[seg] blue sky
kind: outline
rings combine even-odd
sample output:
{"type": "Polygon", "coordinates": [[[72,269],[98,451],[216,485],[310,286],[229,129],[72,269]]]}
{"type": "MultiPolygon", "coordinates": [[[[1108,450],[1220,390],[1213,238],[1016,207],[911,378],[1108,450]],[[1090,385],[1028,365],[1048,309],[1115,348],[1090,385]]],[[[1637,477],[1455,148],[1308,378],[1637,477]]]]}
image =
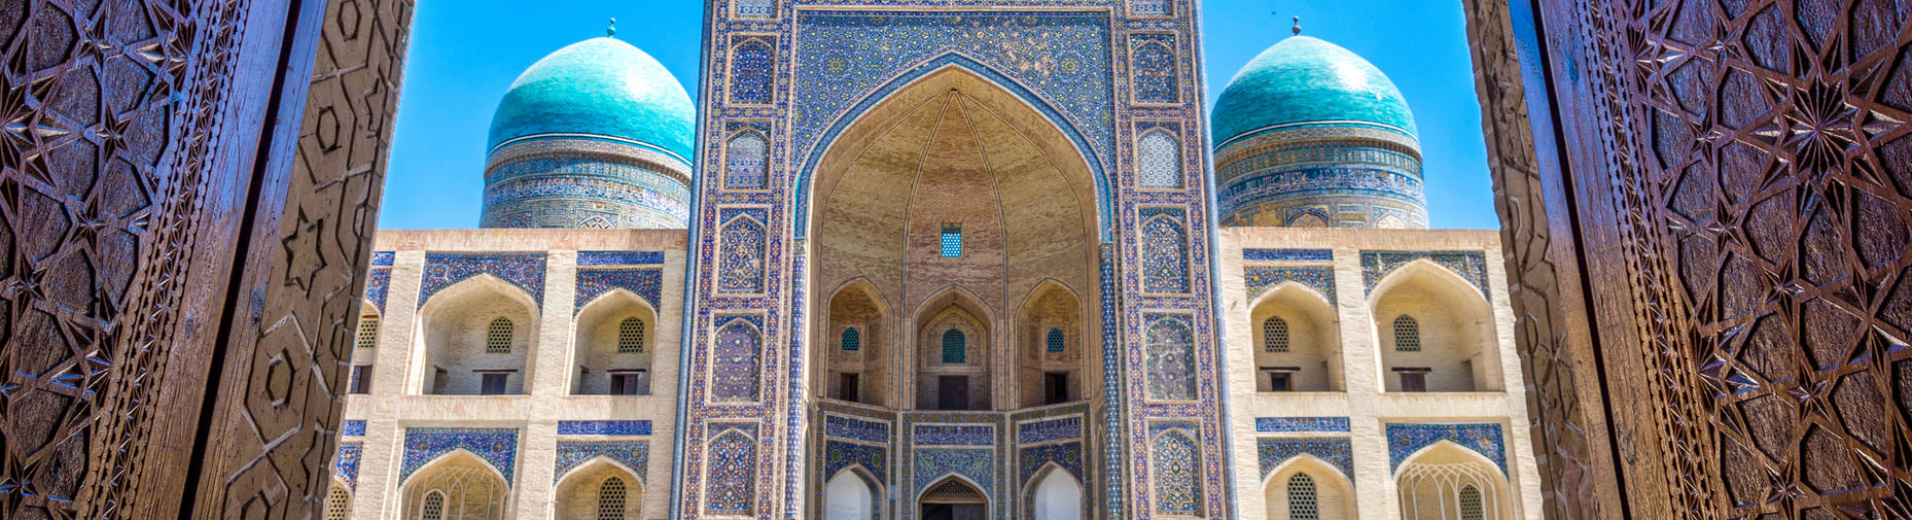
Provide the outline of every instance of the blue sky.
{"type": "MultiPolygon", "coordinates": [[[[703,2],[696,0],[544,0],[541,9],[527,10],[516,0],[428,0],[417,4],[379,227],[383,229],[471,228],[478,222],[486,139],[493,108],[517,75],[544,55],[577,41],[602,35],[608,18],[618,18],[618,36],[652,54],[695,94],[698,74],[703,2]]],[[[1206,0],[1204,6],[1206,77],[1210,103],[1239,68],[1267,47],[1288,36],[1292,16],[1301,16],[1305,34],[1334,42],[1372,61],[1400,87],[1413,109],[1422,138],[1432,228],[1496,228],[1473,76],[1459,2],[1418,0],[1206,0]]]]}

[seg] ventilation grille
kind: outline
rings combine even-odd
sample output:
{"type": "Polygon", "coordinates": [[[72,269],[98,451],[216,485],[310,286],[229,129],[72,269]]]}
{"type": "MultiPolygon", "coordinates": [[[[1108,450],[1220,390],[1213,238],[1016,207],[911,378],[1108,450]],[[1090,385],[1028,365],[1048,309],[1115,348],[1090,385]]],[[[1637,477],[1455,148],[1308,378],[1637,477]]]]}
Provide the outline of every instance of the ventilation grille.
{"type": "Polygon", "coordinates": [[[860,348],[860,332],[857,328],[852,327],[844,329],[841,336],[840,348],[845,351],[858,351],[860,348]]]}
{"type": "Polygon", "coordinates": [[[618,353],[640,353],[644,352],[643,338],[644,334],[644,324],[640,319],[633,317],[622,320],[619,326],[618,353]]]}
{"type": "Polygon", "coordinates": [[[486,348],[486,353],[508,353],[511,348],[513,329],[512,321],[501,317],[490,322],[487,333],[486,348]]]}
{"type": "Polygon", "coordinates": [[[1479,489],[1472,485],[1466,485],[1459,493],[1461,520],[1482,520],[1484,516],[1482,498],[1479,489]]]}
{"type": "Polygon", "coordinates": [[[1395,341],[1396,351],[1421,351],[1421,339],[1417,321],[1410,316],[1402,315],[1393,322],[1395,341]]]}
{"type": "Polygon", "coordinates": [[[1288,324],[1282,319],[1278,317],[1270,317],[1263,323],[1264,345],[1264,351],[1270,353],[1282,353],[1289,352],[1290,346],[1288,324]]]}
{"type": "Polygon", "coordinates": [[[1060,353],[1065,351],[1065,335],[1058,329],[1052,329],[1047,333],[1046,344],[1047,351],[1053,353],[1060,353]]]}
{"type": "Polygon", "coordinates": [[[598,497],[597,520],[625,520],[626,505],[626,486],[620,478],[614,476],[609,478],[600,485],[598,497]]]}
{"type": "Polygon", "coordinates": [[[327,497],[325,518],[328,520],[344,520],[348,517],[350,496],[348,491],[341,487],[333,487],[330,491],[327,497]]]}
{"type": "Polygon", "coordinates": [[[961,331],[954,329],[949,329],[943,336],[942,364],[961,364],[966,363],[966,337],[961,331]]]}
{"type": "Polygon", "coordinates": [[[1290,520],[1319,520],[1319,513],[1316,486],[1312,478],[1304,473],[1298,473],[1289,480],[1287,487],[1290,520]]]}
{"type": "Polygon", "coordinates": [[[444,506],[445,498],[444,494],[438,491],[432,491],[425,498],[423,506],[420,513],[421,520],[444,520],[444,506]]]}

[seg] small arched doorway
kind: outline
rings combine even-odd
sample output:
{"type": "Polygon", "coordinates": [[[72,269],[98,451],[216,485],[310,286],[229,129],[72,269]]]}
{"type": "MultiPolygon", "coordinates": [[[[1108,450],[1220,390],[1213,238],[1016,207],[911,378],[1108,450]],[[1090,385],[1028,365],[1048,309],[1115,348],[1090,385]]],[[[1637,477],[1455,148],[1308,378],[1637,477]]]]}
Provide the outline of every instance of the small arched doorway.
{"type": "Polygon", "coordinates": [[[984,520],[988,518],[988,500],[984,494],[964,481],[955,477],[951,477],[933,486],[924,493],[919,501],[922,520],[984,520]]]}

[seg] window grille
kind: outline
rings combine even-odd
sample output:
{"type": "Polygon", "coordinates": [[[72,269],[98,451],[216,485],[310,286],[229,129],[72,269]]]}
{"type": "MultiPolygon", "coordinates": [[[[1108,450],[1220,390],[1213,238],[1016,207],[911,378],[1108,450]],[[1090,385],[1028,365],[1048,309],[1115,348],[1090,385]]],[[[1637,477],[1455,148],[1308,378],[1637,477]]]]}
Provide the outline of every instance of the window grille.
{"type": "Polygon", "coordinates": [[[359,348],[372,348],[376,346],[376,342],[378,330],[378,318],[370,316],[363,316],[357,330],[356,345],[359,348]]]}
{"type": "Polygon", "coordinates": [[[1288,324],[1282,318],[1271,316],[1263,323],[1264,345],[1264,351],[1270,353],[1282,353],[1289,352],[1290,345],[1288,324]]]}
{"type": "Polygon", "coordinates": [[[420,520],[444,520],[444,509],[445,495],[440,491],[434,490],[426,495],[420,514],[420,520]]]}
{"type": "Polygon", "coordinates": [[[1463,487],[1459,493],[1461,520],[1483,520],[1483,506],[1482,495],[1478,488],[1470,484],[1463,487]]]}
{"type": "Polygon", "coordinates": [[[1052,329],[1048,332],[1046,340],[1047,351],[1053,353],[1060,353],[1065,351],[1065,338],[1063,332],[1058,329],[1052,329]]]}
{"type": "Polygon", "coordinates": [[[1417,321],[1407,314],[1396,318],[1393,323],[1395,340],[1396,351],[1421,351],[1421,339],[1417,321]]]}
{"type": "Polygon", "coordinates": [[[513,330],[513,323],[507,318],[499,317],[490,322],[487,333],[486,348],[486,353],[508,353],[511,349],[513,330]]]}
{"type": "Polygon", "coordinates": [[[619,326],[618,353],[644,353],[643,339],[645,328],[644,324],[639,318],[631,317],[621,321],[619,326]]]}
{"type": "Polygon", "coordinates": [[[759,189],[765,187],[766,173],[766,156],[767,144],[764,138],[753,132],[747,132],[730,140],[725,153],[727,157],[726,179],[727,187],[734,189],[759,189]]]}
{"type": "Polygon", "coordinates": [[[1149,133],[1139,140],[1137,151],[1137,182],[1142,188],[1182,188],[1181,154],[1177,140],[1165,132],[1157,131],[1149,133]]]}
{"type": "Polygon", "coordinates": [[[345,520],[349,512],[349,503],[350,497],[349,492],[342,487],[333,486],[329,492],[326,504],[326,511],[325,516],[326,520],[345,520]]]}
{"type": "Polygon", "coordinates": [[[1288,480],[1287,487],[1289,510],[1289,520],[1319,520],[1319,514],[1316,485],[1311,477],[1305,473],[1297,473],[1288,480]]]}
{"type": "Polygon", "coordinates": [[[849,327],[844,329],[841,336],[840,347],[843,351],[858,351],[860,348],[860,331],[854,327],[849,327]]]}
{"type": "Polygon", "coordinates": [[[950,329],[942,336],[942,364],[961,364],[966,363],[966,336],[960,330],[950,329]]]}
{"type": "Polygon", "coordinates": [[[597,520],[621,520],[625,519],[626,499],[626,486],[620,478],[614,476],[609,478],[600,485],[598,496],[598,505],[597,520]]]}
{"type": "Polygon", "coordinates": [[[962,228],[959,226],[943,226],[941,232],[941,256],[945,258],[957,258],[962,256],[962,228]]]}

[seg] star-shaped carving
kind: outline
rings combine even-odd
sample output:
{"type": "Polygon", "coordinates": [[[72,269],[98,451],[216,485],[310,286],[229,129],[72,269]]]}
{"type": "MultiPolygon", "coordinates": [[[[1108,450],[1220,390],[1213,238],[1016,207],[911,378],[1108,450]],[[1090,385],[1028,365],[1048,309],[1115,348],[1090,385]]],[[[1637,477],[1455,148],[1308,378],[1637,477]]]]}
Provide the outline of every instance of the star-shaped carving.
{"type": "Polygon", "coordinates": [[[327,267],[327,261],[320,252],[314,250],[315,244],[319,241],[325,227],[323,219],[313,220],[300,208],[289,234],[281,239],[281,245],[286,257],[287,275],[284,285],[309,292],[315,287],[317,275],[327,267]]]}
{"type": "Polygon", "coordinates": [[[1859,109],[1846,101],[1844,92],[1834,85],[1816,81],[1807,87],[1794,90],[1792,97],[1792,108],[1783,114],[1787,125],[1787,132],[1780,145],[1791,153],[1798,168],[1816,179],[1835,170],[1843,170],[1846,156],[1860,141],[1858,124],[1859,109]]]}

